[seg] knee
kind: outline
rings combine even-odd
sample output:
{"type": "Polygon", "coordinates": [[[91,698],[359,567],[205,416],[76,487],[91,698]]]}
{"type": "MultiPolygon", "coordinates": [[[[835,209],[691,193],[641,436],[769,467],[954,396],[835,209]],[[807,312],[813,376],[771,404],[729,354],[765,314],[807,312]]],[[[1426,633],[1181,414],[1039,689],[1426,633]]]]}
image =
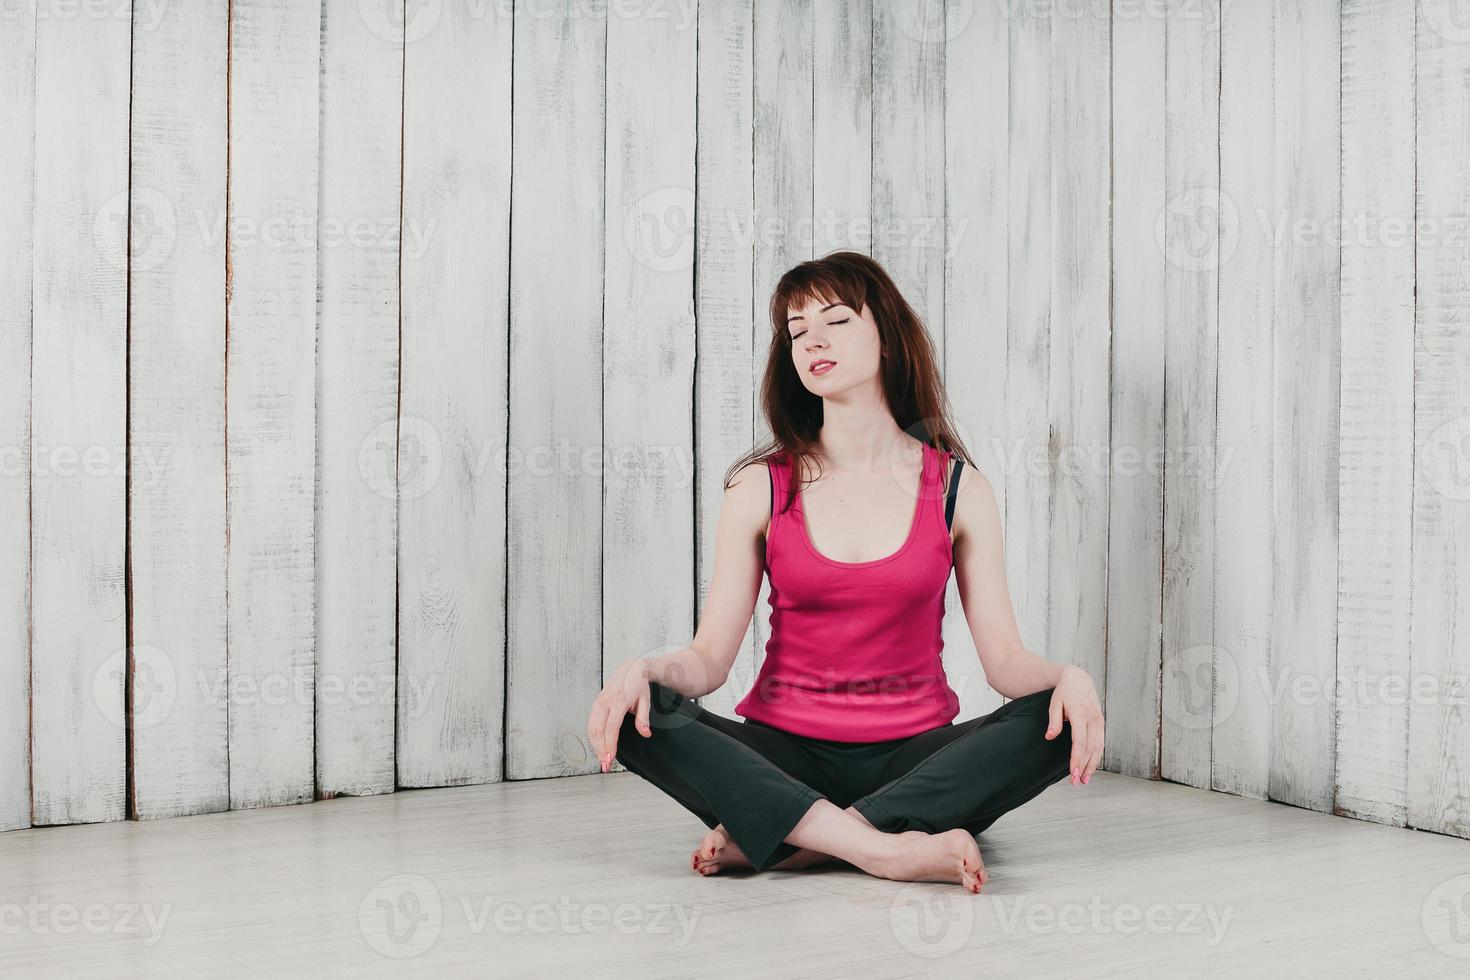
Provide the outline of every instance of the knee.
{"type": "MultiPolygon", "coordinates": [[[[1033,692],[1009,703],[1014,706],[1014,712],[1021,717],[1043,737],[1050,726],[1051,710],[1051,700],[1055,687],[1033,692]]],[[[1069,720],[1062,718],[1060,732],[1047,741],[1067,754],[1071,752],[1071,726],[1069,720]]]]}
{"type": "Polygon", "coordinates": [[[649,681],[650,701],[650,714],[657,713],[669,713],[677,709],[679,702],[685,699],[678,691],[654,681],[649,681]]]}
{"type": "Polygon", "coordinates": [[[662,734],[688,724],[697,714],[700,709],[695,703],[677,691],[656,682],[650,682],[650,693],[648,719],[649,735],[645,736],[639,729],[636,709],[625,714],[621,722],[618,740],[618,754],[620,758],[626,745],[634,752],[645,743],[657,743],[662,734]]]}

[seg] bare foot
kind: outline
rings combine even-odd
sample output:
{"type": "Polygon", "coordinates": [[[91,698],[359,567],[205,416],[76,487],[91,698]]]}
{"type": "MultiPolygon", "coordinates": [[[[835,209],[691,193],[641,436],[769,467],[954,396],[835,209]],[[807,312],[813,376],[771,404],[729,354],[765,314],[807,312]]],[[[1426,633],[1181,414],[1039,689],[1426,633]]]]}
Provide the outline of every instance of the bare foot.
{"type": "Polygon", "coordinates": [[[988,879],[978,847],[972,835],[961,827],[937,834],[912,831],[893,834],[895,846],[892,855],[879,863],[876,872],[881,877],[904,881],[934,881],[960,883],[969,891],[978,894],[988,879]]]}
{"type": "Polygon", "coordinates": [[[735,868],[749,869],[753,867],[739,847],[720,824],[708,832],[691,856],[691,868],[699,873],[707,876],[735,868]]]}
{"type": "MultiPolygon", "coordinates": [[[[709,831],[693,853],[691,867],[698,872],[707,876],[731,869],[753,869],[751,863],[721,824],[709,831]]],[[[798,870],[837,860],[831,855],[802,848],[773,866],[769,870],[798,870]]]]}

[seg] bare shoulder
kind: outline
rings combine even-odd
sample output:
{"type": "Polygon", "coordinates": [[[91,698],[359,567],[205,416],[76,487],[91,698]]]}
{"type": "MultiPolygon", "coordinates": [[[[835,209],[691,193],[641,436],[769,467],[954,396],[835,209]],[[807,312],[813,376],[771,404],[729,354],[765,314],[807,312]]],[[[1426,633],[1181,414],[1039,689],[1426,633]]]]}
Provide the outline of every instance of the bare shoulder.
{"type": "MultiPolygon", "coordinates": [[[[986,475],[974,466],[967,464],[962,467],[956,492],[954,520],[954,532],[956,539],[972,535],[989,536],[999,527],[998,504],[992,483],[986,475]]],[[[953,467],[955,461],[947,461],[946,484],[953,467]]]]}
{"type": "Polygon", "coordinates": [[[763,535],[767,528],[770,514],[771,492],[769,469],[764,460],[755,460],[741,467],[731,478],[730,485],[726,488],[724,510],[730,514],[732,521],[754,533],[763,535]]]}

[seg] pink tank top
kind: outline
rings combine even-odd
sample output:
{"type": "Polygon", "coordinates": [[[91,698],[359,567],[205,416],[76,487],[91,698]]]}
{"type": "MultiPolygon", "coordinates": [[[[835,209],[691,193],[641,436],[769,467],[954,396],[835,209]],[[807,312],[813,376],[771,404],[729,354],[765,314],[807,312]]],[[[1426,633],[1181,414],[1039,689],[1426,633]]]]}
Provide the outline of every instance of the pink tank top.
{"type": "Polygon", "coordinates": [[[890,556],[863,562],[841,562],[818,554],[808,535],[798,493],[790,511],[780,513],[793,469],[787,453],[768,461],[774,504],[766,539],[766,571],[770,584],[770,635],[755,684],[734,709],[736,714],[798,735],[843,742],[873,742],[905,737],[951,723],[958,713],[959,700],[948,684],[941,660],[945,592],[953,565],[952,544],[946,522],[942,454],[925,443],[920,493],[906,542],[890,556]]]}

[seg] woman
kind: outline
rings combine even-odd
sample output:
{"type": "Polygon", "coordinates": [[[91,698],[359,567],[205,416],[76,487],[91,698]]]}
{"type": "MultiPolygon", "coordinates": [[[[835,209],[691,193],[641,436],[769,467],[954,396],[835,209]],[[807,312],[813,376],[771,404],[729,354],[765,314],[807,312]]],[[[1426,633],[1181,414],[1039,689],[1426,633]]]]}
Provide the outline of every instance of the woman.
{"type": "Polygon", "coordinates": [[[1084,786],[1102,758],[1103,716],[1092,681],[1082,669],[1049,662],[1023,648],[1007,591],[999,514],[993,492],[953,433],[931,345],[920,321],[880,265],[860,253],[838,252],[797,266],[782,276],[769,305],[773,331],[761,395],[773,441],[737,461],[726,475],[710,594],[693,643],[675,654],[631,660],[618,668],[591,708],[587,732],[606,773],[613,757],[697,815],[710,829],[690,860],[703,875],[735,867],[790,870],[839,859],[879,877],[909,881],[952,881],[977,894],[988,879],[974,835],[1065,776],[1084,786]],[[959,706],[941,665],[944,594],[952,568],[988,684],[1011,701],[983,717],[953,725],[959,706]],[[692,700],[724,684],[754,609],[763,570],[770,577],[771,634],[756,683],[735,709],[743,723],[706,711],[692,700]]]}

